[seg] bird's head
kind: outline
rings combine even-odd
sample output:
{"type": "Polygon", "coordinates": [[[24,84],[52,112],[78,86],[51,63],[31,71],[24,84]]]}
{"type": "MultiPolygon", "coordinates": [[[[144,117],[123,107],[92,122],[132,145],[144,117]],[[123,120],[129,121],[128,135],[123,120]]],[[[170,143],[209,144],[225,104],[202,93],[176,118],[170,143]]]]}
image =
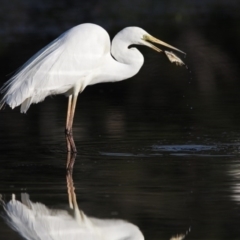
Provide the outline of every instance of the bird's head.
{"type": "Polygon", "coordinates": [[[154,37],[148,33],[143,29],[139,27],[127,27],[125,28],[117,34],[119,38],[126,42],[126,40],[130,43],[138,45],[144,45],[149,47],[155,50],[156,51],[161,52],[164,51],[154,45],[152,44],[155,43],[163,46],[185,54],[185,53],[177,48],[154,37]]]}
{"type": "Polygon", "coordinates": [[[174,53],[167,51],[161,49],[153,44],[154,43],[158,44],[165,47],[179,52],[185,54],[184,52],[177,48],[165,42],[154,37],[141,28],[137,27],[127,27],[120,32],[120,38],[124,39],[124,40],[128,39],[128,42],[132,43],[134,45],[143,45],[149,47],[158,52],[163,52],[169,60],[170,62],[174,62],[178,65],[185,65],[180,58],[177,57],[174,53]]]}
{"type": "MultiPolygon", "coordinates": [[[[135,45],[143,45],[149,47],[158,52],[163,52],[166,56],[170,62],[173,62],[180,66],[185,65],[183,61],[173,53],[169,51],[163,50],[158,47],[154,45],[154,43],[158,44],[166,48],[168,48],[182,53],[185,54],[184,52],[173,46],[154,37],[141,28],[137,27],[126,27],[115,36],[113,40],[112,49],[112,53],[115,58],[122,62],[126,62],[126,60],[120,53],[125,49],[127,49],[123,47],[131,48],[134,52],[135,53],[134,57],[138,56],[140,60],[142,58],[140,55],[139,51],[136,51],[136,48],[132,48],[134,44],[135,45]]],[[[132,51],[127,54],[133,53],[133,51],[132,51]]]]}

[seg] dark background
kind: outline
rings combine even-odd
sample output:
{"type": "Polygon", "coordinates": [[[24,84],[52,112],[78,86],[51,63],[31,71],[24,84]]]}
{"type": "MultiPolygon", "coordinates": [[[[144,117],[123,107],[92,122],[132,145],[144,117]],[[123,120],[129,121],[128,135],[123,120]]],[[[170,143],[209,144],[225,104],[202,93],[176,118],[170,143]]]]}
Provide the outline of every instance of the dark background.
{"type": "MultiPolygon", "coordinates": [[[[62,1],[2,0],[0,11],[0,83],[2,84],[26,61],[35,53],[66,30],[80,23],[89,22],[99,24],[109,32],[111,38],[125,26],[139,26],[154,36],[186,52],[188,56],[179,55],[188,66],[189,70],[170,63],[164,56],[144,47],[138,47],[145,57],[145,63],[140,72],[130,80],[114,83],[100,84],[86,88],[79,98],[74,125],[74,136],[79,151],[74,170],[74,178],[80,207],[88,214],[101,218],[110,218],[115,217],[129,220],[140,227],[146,239],[169,239],[174,233],[184,233],[191,225],[192,231],[187,237],[191,239],[239,239],[240,233],[238,224],[240,220],[239,187],[240,112],[239,108],[240,100],[239,91],[240,51],[238,45],[240,41],[240,1],[199,0],[191,1],[153,1],[88,1],[74,0],[62,1]]],[[[20,114],[18,108],[12,111],[8,106],[0,114],[0,191],[8,201],[12,192],[28,191],[34,201],[38,201],[52,207],[66,207],[65,164],[66,159],[64,131],[67,100],[64,96],[49,97],[42,103],[31,106],[27,114],[20,114]]],[[[19,239],[17,235],[11,231],[1,221],[0,234],[8,239],[19,239]]]]}

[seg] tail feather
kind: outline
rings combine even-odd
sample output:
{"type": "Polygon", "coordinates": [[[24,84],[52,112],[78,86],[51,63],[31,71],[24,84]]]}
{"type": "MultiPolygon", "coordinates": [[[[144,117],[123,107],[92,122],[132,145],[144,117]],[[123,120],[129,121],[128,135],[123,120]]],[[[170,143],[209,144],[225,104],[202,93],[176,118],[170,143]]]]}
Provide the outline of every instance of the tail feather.
{"type": "Polygon", "coordinates": [[[6,103],[8,105],[12,108],[22,105],[21,108],[21,112],[26,112],[32,103],[38,102],[35,99],[42,101],[46,96],[46,95],[42,97],[38,96],[34,97],[39,93],[35,93],[34,90],[35,85],[42,82],[46,82],[47,74],[53,65],[58,56],[61,52],[62,49],[59,49],[59,46],[61,46],[61,36],[55,40],[37,53],[24,64],[16,73],[16,74],[5,83],[0,90],[0,93],[4,94],[0,102],[0,109],[2,109],[6,103]],[[55,58],[48,58],[51,54],[55,52],[56,50],[60,50],[56,52],[55,58]],[[42,72],[39,76],[38,71],[43,66],[42,72]],[[51,61],[46,64],[46,59],[48,59],[51,61]]]}
{"type": "Polygon", "coordinates": [[[22,113],[26,113],[29,108],[31,104],[31,98],[26,98],[28,99],[25,99],[23,103],[21,105],[20,112],[22,113]]]}
{"type": "Polygon", "coordinates": [[[5,104],[4,100],[3,102],[2,100],[0,103],[0,110],[4,108],[5,104]]]}

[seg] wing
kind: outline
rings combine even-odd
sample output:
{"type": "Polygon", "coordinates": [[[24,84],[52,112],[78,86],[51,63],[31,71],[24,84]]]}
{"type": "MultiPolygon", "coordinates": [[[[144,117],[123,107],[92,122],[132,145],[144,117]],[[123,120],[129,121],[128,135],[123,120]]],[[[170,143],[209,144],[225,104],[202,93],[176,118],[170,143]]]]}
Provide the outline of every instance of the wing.
{"type": "Polygon", "coordinates": [[[58,94],[64,93],[78,85],[82,91],[86,86],[85,79],[91,75],[91,74],[102,66],[105,55],[109,55],[110,49],[110,40],[106,31],[102,28],[93,24],[81,24],[69,30],[40,51],[21,67],[19,71],[5,84],[1,90],[1,92],[5,94],[1,101],[1,105],[7,104],[12,108],[22,104],[21,111],[26,112],[30,105],[44,100],[47,95],[58,94]]]}

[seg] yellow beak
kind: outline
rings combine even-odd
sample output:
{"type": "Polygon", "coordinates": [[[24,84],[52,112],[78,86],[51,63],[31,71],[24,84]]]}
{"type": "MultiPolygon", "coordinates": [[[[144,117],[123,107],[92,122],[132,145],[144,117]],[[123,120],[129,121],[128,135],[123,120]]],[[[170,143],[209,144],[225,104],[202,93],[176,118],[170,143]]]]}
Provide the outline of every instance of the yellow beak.
{"type": "Polygon", "coordinates": [[[145,44],[153,49],[158,52],[160,52],[164,51],[150,43],[151,42],[156,43],[169,48],[175,50],[184,54],[187,54],[182,51],[174,47],[169,44],[162,41],[148,34],[147,34],[143,36],[143,40],[147,41],[145,43],[145,44]]]}

